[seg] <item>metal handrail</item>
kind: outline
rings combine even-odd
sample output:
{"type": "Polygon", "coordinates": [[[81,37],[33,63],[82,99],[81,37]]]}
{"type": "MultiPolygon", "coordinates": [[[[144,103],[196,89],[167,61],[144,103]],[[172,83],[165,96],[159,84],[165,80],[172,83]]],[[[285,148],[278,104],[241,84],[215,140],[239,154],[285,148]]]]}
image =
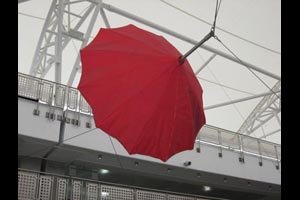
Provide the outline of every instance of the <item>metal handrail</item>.
{"type": "MultiPolygon", "coordinates": [[[[78,112],[84,114],[93,115],[91,108],[80,93],[76,88],[60,84],[50,81],[25,74],[20,73],[18,74],[19,80],[19,85],[18,95],[30,99],[37,100],[41,103],[67,110],[78,112]],[[76,101],[75,106],[76,108],[74,110],[74,106],[70,106],[69,91],[77,91],[76,101]],[[57,101],[60,96],[63,104],[58,104],[57,101]],[[36,82],[38,82],[39,87],[32,87],[32,85],[37,84],[36,82]],[[42,85],[47,85],[52,89],[50,90],[42,85]],[[41,99],[41,97],[44,97],[48,95],[48,99],[41,99]],[[58,91],[61,92],[58,96],[58,91]]],[[[263,158],[274,160],[281,162],[281,153],[282,152],[278,153],[278,148],[281,148],[281,145],[268,141],[261,139],[256,138],[227,130],[209,125],[204,125],[204,127],[214,131],[216,134],[220,133],[220,137],[218,134],[215,140],[209,140],[201,139],[201,131],[197,138],[196,142],[199,142],[209,144],[213,146],[217,146],[226,149],[237,151],[241,153],[245,153],[250,155],[254,155],[258,157],[263,158]],[[257,149],[253,149],[260,153],[256,153],[245,150],[245,146],[250,145],[243,142],[245,139],[257,143],[257,149]],[[274,147],[271,153],[273,155],[264,155],[267,151],[262,152],[263,145],[269,145],[274,147]],[[224,136],[229,134],[233,136],[233,139],[237,139],[237,143],[232,142],[231,145],[224,140],[222,136],[224,136]],[[233,143],[236,147],[231,147],[233,143]]]]}

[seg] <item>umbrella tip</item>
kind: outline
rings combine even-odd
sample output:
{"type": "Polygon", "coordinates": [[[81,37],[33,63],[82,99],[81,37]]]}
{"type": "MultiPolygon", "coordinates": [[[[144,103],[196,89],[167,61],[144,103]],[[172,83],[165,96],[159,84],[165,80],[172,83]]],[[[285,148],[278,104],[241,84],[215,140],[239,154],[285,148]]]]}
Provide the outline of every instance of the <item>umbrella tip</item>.
{"type": "Polygon", "coordinates": [[[182,55],[178,58],[180,65],[184,63],[185,59],[182,55]]]}

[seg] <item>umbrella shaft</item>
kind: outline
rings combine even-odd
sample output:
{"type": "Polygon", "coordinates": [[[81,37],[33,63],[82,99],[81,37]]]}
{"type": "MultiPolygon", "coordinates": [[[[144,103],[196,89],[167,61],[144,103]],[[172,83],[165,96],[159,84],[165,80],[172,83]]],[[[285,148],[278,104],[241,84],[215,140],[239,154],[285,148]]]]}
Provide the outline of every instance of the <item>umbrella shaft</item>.
{"type": "Polygon", "coordinates": [[[191,49],[185,54],[179,58],[179,62],[182,63],[183,63],[186,58],[193,52],[198,48],[204,43],[211,38],[214,34],[213,30],[212,32],[211,30],[204,38],[191,49]]]}

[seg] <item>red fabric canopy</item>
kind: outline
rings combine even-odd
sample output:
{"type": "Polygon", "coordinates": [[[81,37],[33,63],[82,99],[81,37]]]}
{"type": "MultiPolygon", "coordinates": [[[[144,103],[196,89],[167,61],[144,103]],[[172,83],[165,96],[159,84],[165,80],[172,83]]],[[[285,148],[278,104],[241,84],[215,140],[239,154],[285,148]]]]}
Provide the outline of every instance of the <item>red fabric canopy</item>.
{"type": "Polygon", "coordinates": [[[162,37],[136,27],[132,24],[124,27],[107,29],[101,28],[94,40],[88,46],[81,50],[82,74],[78,88],[92,108],[96,126],[115,138],[125,147],[129,154],[141,154],[151,156],[165,161],[173,155],[181,151],[193,149],[195,139],[200,129],[205,123],[205,116],[203,110],[202,89],[187,60],[183,64],[179,63],[180,52],[162,37]]]}

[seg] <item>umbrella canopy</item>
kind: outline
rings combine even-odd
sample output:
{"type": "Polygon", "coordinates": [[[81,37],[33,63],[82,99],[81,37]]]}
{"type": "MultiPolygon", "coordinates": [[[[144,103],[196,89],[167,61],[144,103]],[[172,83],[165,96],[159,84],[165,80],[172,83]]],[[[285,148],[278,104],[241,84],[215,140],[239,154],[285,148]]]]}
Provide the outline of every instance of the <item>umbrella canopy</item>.
{"type": "Polygon", "coordinates": [[[151,156],[165,161],[173,155],[184,150],[189,150],[193,149],[196,136],[203,125],[206,121],[203,109],[202,94],[202,89],[187,60],[182,63],[179,62],[180,53],[165,38],[139,28],[133,25],[129,25],[124,27],[107,29],[102,28],[92,42],[80,51],[82,66],[82,73],[78,87],[81,93],[90,105],[92,109],[96,126],[115,138],[122,144],[129,154],[141,154],[151,156]]]}

